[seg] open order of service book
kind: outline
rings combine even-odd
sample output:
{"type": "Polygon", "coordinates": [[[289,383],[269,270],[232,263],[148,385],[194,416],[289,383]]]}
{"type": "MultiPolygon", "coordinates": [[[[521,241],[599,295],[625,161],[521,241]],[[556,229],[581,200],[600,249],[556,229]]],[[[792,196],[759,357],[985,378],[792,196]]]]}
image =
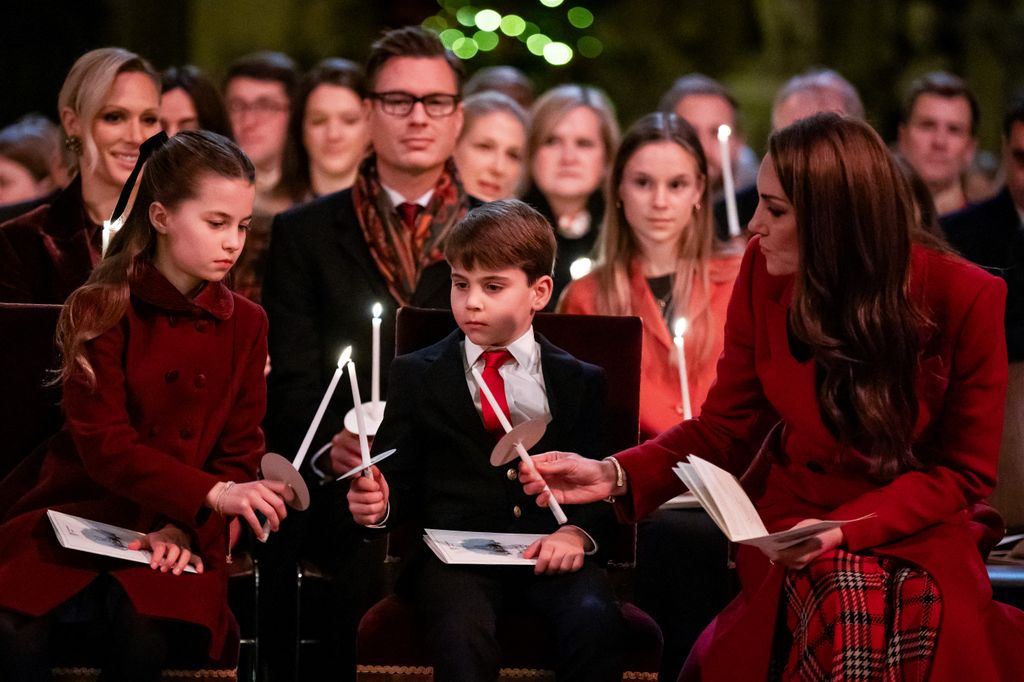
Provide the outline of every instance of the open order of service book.
{"type": "Polygon", "coordinates": [[[449,564],[503,565],[536,565],[536,559],[525,559],[522,554],[533,542],[546,536],[542,534],[526,534],[424,529],[424,541],[443,562],[449,564]]]}
{"type": "Polygon", "coordinates": [[[730,541],[777,551],[800,543],[824,531],[860,519],[824,521],[794,529],[772,533],[768,532],[753,504],[735,477],[723,469],[694,455],[690,455],[687,462],[678,462],[673,470],[687,486],[710,516],[730,541]]]}

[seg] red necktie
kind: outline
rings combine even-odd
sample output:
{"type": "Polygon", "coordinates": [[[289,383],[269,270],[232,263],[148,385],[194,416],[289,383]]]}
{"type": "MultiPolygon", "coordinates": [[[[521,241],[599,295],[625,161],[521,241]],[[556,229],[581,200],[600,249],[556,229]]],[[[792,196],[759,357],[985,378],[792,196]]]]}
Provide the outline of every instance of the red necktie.
{"type": "MultiPolygon", "coordinates": [[[[499,368],[514,358],[506,348],[500,350],[484,351],[482,355],[485,365],[482,374],[483,380],[495,398],[506,418],[510,419],[510,414],[506,398],[504,381],[499,372],[499,368]]],[[[482,415],[485,428],[499,438],[504,435],[505,431],[486,397],[481,391],[480,399],[482,415]]]]}
{"type": "Polygon", "coordinates": [[[415,203],[403,202],[398,205],[397,208],[403,226],[411,230],[415,229],[416,222],[420,212],[421,206],[415,203]]]}

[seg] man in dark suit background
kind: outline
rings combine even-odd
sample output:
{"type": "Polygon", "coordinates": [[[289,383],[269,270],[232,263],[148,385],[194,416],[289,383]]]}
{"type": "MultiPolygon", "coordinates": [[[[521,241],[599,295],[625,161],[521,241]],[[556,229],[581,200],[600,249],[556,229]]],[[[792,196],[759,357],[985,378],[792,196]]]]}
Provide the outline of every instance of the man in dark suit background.
{"type": "Polygon", "coordinates": [[[996,488],[990,499],[1004,517],[1007,527],[1017,531],[1024,528],[1024,441],[1024,95],[1020,95],[1009,108],[1004,118],[1003,163],[1007,185],[990,199],[943,218],[941,224],[950,242],[962,255],[1005,280],[1008,288],[1005,316],[1006,337],[1010,371],[1000,463],[996,488]]]}
{"type": "MultiPolygon", "coordinates": [[[[270,319],[267,433],[269,448],[289,455],[296,452],[345,346],[352,345],[358,362],[362,395],[370,396],[371,307],[378,301],[384,308],[381,336],[381,393],[386,396],[389,361],[394,349],[394,312],[402,305],[449,308],[450,271],[442,256],[443,240],[449,230],[468,210],[472,201],[461,188],[451,157],[463,120],[461,101],[462,67],[435,35],[417,26],[387,31],[370,49],[365,71],[372,104],[369,116],[373,152],[362,162],[354,186],[276,216],[273,227],[262,301],[270,319]]],[[[294,557],[301,543],[303,555],[314,557],[339,578],[332,585],[332,638],[323,649],[334,654],[333,673],[353,676],[355,626],[362,611],[376,597],[377,558],[383,543],[367,546],[335,492],[321,488],[307,464],[303,471],[315,490],[311,513],[299,517],[266,548],[264,567],[278,573],[282,585],[294,584],[294,557]]],[[[354,436],[342,430],[343,416],[352,407],[351,392],[338,390],[311,447],[333,440],[333,448],[315,464],[327,479],[343,471],[345,456],[359,450],[354,436]]],[[[283,613],[294,613],[284,595],[267,600],[266,617],[280,621],[283,613]]],[[[279,670],[292,660],[291,651],[278,651],[279,670]]],[[[274,634],[276,641],[292,640],[291,634],[274,634]]]]}

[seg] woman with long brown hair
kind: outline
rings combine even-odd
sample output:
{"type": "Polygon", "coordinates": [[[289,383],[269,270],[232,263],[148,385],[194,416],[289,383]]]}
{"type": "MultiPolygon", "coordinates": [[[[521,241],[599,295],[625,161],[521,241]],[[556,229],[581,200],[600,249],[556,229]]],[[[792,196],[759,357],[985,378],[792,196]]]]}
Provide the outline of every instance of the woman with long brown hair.
{"type": "Polygon", "coordinates": [[[640,438],[650,438],[681,421],[684,411],[672,328],[681,317],[687,320],[688,329],[684,339],[687,361],[689,398],[696,414],[714,380],[714,363],[722,349],[726,307],[740,263],[740,254],[727,252],[714,239],[707,179],[707,163],[694,128],[674,114],[657,112],[640,118],[625,134],[613,162],[605,201],[607,209],[598,244],[598,263],[591,273],[571,283],[565,290],[557,310],[570,314],[639,315],[644,322],[644,349],[641,379],[640,438]]]}
{"type": "Polygon", "coordinates": [[[266,316],[259,307],[232,293],[221,283],[244,244],[254,198],[254,168],[234,143],[207,131],[185,131],[171,139],[148,160],[132,211],[87,283],[70,295],[57,324],[62,357],[64,427],[0,483],[0,678],[15,680],[49,679],[51,635],[75,623],[88,623],[111,679],[155,680],[168,653],[195,665],[208,658],[232,665],[237,653],[237,631],[226,602],[227,516],[240,516],[262,537],[259,511],[276,530],[285,514],[286,484],[252,480],[265,443],[259,425],[265,411],[266,316]],[[126,548],[152,551],[148,567],[63,549],[49,526],[48,509],[143,532],[126,548]]]}
{"type": "MultiPolygon", "coordinates": [[[[822,520],[850,521],[783,550],[761,550],[741,544],[736,560],[743,591],[702,635],[683,670],[684,679],[870,679],[999,680],[1019,677],[1018,649],[1024,638],[1024,613],[992,601],[990,587],[968,509],[991,491],[995,477],[1007,375],[1002,319],[1006,292],[1003,282],[958,258],[920,228],[908,185],[879,136],[867,124],[822,113],[774,133],[758,177],[760,203],[750,226],[753,233],[732,295],[717,379],[700,416],[606,462],[591,464],[565,452],[538,456],[537,469],[563,502],[575,503],[616,495],[627,515],[640,518],[683,487],[670,469],[692,453],[741,476],[760,448],[758,476],[747,475],[748,491],[769,532],[822,520]],[[766,416],[780,420],[764,442],[758,425],[766,416]]],[[[523,474],[527,492],[540,492],[537,478],[523,474]]]]}

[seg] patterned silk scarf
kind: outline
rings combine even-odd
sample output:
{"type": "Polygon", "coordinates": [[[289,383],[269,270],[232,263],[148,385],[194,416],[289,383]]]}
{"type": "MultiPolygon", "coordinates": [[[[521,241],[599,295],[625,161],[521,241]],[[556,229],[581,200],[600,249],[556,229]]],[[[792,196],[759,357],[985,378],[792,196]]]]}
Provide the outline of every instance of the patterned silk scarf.
{"type": "Polygon", "coordinates": [[[448,159],[441,175],[434,187],[433,194],[426,209],[420,213],[413,230],[405,227],[378,177],[375,155],[370,154],[361,164],[353,189],[354,206],[367,244],[377,267],[386,281],[392,295],[401,306],[411,304],[421,272],[428,266],[443,259],[443,242],[449,231],[468,212],[469,202],[460,182],[452,159],[448,159]]]}

